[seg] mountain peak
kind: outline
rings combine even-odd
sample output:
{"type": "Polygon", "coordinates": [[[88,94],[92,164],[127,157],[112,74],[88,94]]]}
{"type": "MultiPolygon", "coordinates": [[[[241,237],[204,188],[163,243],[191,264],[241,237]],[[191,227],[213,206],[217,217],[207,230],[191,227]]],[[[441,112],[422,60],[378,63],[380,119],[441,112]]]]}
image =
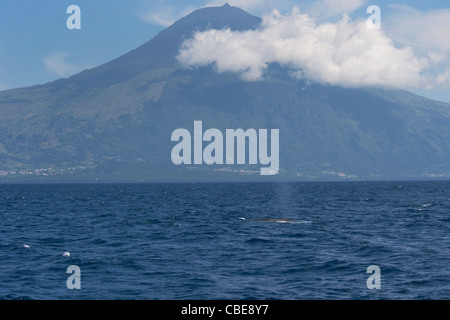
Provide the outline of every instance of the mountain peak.
{"type": "Polygon", "coordinates": [[[195,31],[209,29],[218,29],[229,28],[235,31],[243,31],[253,29],[260,25],[261,19],[252,15],[237,7],[233,7],[227,3],[220,7],[206,7],[195,11],[174,23],[174,24],[167,29],[177,28],[182,26],[187,29],[183,31],[195,31]]]}
{"type": "Polygon", "coordinates": [[[170,68],[177,65],[176,57],[183,42],[193,36],[195,32],[213,29],[219,30],[228,28],[234,31],[243,31],[255,29],[260,25],[261,19],[248,13],[240,8],[231,6],[227,2],[225,5],[217,7],[207,7],[196,10],[190,14],[180,19],[167,28],[162,31],[152,39],[140,47],[110,62],[98,67],[81,73],[72,77],[71,80],[84,86],[96,86],[107,87],[113,84],[125,81],[131,77],[156,67],[161,68],[169,67],[170,68]]]}
{"type": "Polygon", "coordinates": [[[219,7],[207,7],[193,11],[192,13],[178,20],[171,26],[161,32],[151,40],[135,51],[137,52],[142,51],[151,52],[153,56],[158,55],[158,51],[161,51],[161,57],[165,59],[170,58],[166,61],[172,66],[173,60],[178,53],[183,41],[192,37],[197,32],[213,29],[220,30],[228,28],[234,31],[245,31],[257,28],[261,22],[260,18],[252,15],[237,7],[233,7],[227,3],[223,6],[219,7]]]}

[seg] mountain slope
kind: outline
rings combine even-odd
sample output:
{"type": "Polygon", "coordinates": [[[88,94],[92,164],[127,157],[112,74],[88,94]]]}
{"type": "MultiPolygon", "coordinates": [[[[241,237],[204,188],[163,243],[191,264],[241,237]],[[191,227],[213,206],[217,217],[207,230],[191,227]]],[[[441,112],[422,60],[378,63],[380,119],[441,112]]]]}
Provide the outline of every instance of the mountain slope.
{"type": "Polygon", "coordinates": [[[169,140],[174,129],[183,128],[193,131],[193,121],[202,120],[204,128],[233,129],[280,129],[280,174],[277,179],[386,179],[425,178],[435,176],[450,177],[450,106],[414,95],[405,91],[381,89],[347,89],[294,80],[279,66],[272,64],[264,81],[244,82],[236,74],[217,74],[210,68],[184,70],[175,59],[182,42],[196,31],[210,28],[221,29],[226,27],[241,31],[259,27],[260,19],[237,8],[227,6],[201,9],[180,20],[144,45],[106,64],[45,85],[0,92],[0,179],[4,181],[45,179],[84,180],[145,180],[260,179],[258,174],[248,174],[260,169],[247,166],[174,166],[169,158],[174,144],[169,140]]]}

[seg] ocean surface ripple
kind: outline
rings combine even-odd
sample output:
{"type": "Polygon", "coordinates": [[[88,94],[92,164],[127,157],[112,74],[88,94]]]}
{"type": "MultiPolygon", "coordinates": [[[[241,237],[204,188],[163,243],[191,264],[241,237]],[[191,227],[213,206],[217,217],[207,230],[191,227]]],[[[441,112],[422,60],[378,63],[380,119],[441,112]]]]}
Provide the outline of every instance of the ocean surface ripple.
{"type": "Polygon", "coordinates": [[[175,300],[194,299],[254,299],[258,300],[273,299],[293,300],[310,299],[450,299],[450,182],[330,182],[326,183],[215,183],[145,184],[88,184],[0,185],[0,299],[166,299],[175,300]],[[81,290],[68,290],[66,269],[73,264],[81,268],[81,290]],[[381,268],[381,290],[368,290],[366,283],[368,277],[367,268],[375,264],[381,268]]]}

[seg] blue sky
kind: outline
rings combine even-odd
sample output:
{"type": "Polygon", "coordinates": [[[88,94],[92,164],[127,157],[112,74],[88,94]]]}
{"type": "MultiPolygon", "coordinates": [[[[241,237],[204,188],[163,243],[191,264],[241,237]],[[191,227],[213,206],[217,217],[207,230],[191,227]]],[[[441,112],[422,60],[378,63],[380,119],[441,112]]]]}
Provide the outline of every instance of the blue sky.
{"type": "MultiPolygon", "coordinates": [[[[86,68],[93,67],[109,61],[145,43],[175,20],[198,8],[210,5],[221,5],[228,1],[212,0],[181,1],[177,0],[116,0],[112,1],[100,0],[47,0],[43,1],[29,0],[2,0],[0,6],[0,90],[44,83],[74,74],[86,68]],[[82,30],[67,30],[66,21],[69,16],[66,12],[68,5],[77,5],[81,8],[82,30]]],[[[399,47],[410,46],[419,59],[425,59],[430,66],[426,68],[426,75],[422,84],[406,88],[417,93],[440,100],[450,102],[450,85],[446,84],[450,81],[450,39],[450,7],[448,0],[411,1],[379,0],[322,0],[318,1],[286,0],[229,0],[230,4],[240,7],[255,15],[262,16],[269,13],[274,9],[278,9],[282,14],[290,12],[294,6],[299,7],[300,11],[311,16],[318,24],[339,21],[345,12],[353,19],[367,19],[367,6],[377,5],[381,8],[382,30],[399,47]],[[425,83],[429,84],[427,89],[425,83]]]]}

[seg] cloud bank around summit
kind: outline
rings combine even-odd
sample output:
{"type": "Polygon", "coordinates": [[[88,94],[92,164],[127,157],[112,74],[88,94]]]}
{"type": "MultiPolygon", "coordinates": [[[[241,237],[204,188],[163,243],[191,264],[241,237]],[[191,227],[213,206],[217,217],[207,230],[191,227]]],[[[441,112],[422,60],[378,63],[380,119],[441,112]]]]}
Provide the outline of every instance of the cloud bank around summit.
{"type": "Polygon", "coordinates": [[[210,30],[196,33],[193,38],[185,41],[177,57],[181,64],[188,68],[192,68],[211,65],[220,73],[227,72],[239,73],[244,80],[255,81],[264,79],[264,73],[270,64],[277,63],[290,70],[293,77],[300,79],[306,79],[321,83],[351,87],[374,86],[387,86],[399,88],[418,87],[425,85],[423,75],[429,66],[429,60],[425,57],[418,57],[410,46],[396,47],[393,40],[382,30],[375,30],[368,28],[366,20],[360,19],[353,21],[345,14],[339,22],[318,23],[310,15],[302,13],[295,7],[290,14],[283,15],[276,11],[264,16],[260,29],[242,32],[233,32],[228,29],[220,30],[210,30]]]}

